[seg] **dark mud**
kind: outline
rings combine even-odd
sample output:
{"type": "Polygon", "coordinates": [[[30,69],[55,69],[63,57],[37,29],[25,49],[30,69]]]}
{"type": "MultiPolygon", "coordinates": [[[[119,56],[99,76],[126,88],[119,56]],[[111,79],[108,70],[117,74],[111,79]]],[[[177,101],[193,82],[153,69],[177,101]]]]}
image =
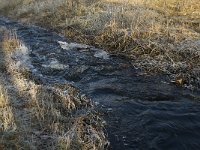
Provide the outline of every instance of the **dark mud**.
{"type": "Polygon", "coordinates": [[[147,150],[145,149],[154,150],[200,150],[200,95],[199,91],[191,91],[174,85],[170,83],[166,75],[160,75],[148,76],[142,73],[142,71],[133,67],[129,62],[121,58],[109,56],[103,51],[90,46],[80,45],[75,44],[67,49],[62,49],[58,41],[69,42],[63,37],[44,29],[34,26],[26,26],[16,22],[12,22],[2,18],[0,21],[0,25],[10,29],[15,29],[18,36],[30,50],[30,57],[32,64],[30,71],[32,79],[39,83],[48,84],[56,83],[63,84],[71,84],[81,90],[81,92],[90,97],[97,106],[97,109],[102,112],[107,123],[107,130],[109,141],[112,143],[110,149],[119,150],[123,149],[126,150],[147,150]]]}

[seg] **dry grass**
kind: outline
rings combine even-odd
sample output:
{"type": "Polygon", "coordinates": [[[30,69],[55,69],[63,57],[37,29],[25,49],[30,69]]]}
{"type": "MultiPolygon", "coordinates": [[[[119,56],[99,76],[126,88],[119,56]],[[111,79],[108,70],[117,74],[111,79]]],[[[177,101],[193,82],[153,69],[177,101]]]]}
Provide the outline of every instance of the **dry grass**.
{"type": "Polygon", "coordinates": [[[5,89],[4,90],[1,86],[0,88],[0,107],[2,108],[8,105],[9,105],[8,99],[7,96],[5,89]]]}
{"type": "Polygon", "coordinates": [[[1,111],[0,116],[0,126],[1,124],[0,132],[6,132],[11,131],[16,129],[15,119],[13,114],[12,107],[11,108],[10,104],[7,94],[6,90],[1,86],[0,87],[0,113],[1,111]]]}
{"type": "Polygon", "coordinates": [[[185,0],[126,0],[95,0],[91,1],[85,0],[78,0],[74,1],[70,0],[65,1],[63,0],[53,1],[47,4],[45,0],[40,1],[30,0],[24,0],[19,3],[15,2],[15,9],[8,11],[4,11],[3,7],[7,7],[6,0],[2,6],[2,13],[21,20],[27,22],[33,22],[55,30],[63,34],[72,40],[83,43],[95,45],[105,49],[115,55],[122,55],[132,60],[134,66],[142,68],[148,73],[165,73],[171,76],[172,81],[182,80],[181,85],[191,85],[199,86],[199,70],[200,63],[199,59],[200,35],[200,4],[199,0],[193,0],[189,1],[185,0]]]}
{"type": "Polygon", "coordinates": [[[7,52],[10,53],[19,47],[20,47],[20,41],[18,39],[16,32],[11,30],[7,30],[4,34],[4,38],[2,43],[2,47],[6,53],[7,52]]]}
{"type": "Polygon", "coordinates": [[[91,149],[98,150],[103,149],[107,141],[103,131],[103,127],[101,124],[102,120],[98,116],[94,110],[92,103],[85,95],[81,95],[77,89],[70,85],[50,85],[36,84],[28,77],[29,71],[28,66],[30,62],[29,59],[28,50],[23,43],[15,36],[15,32],[5,29],[1,35],[4,35],[0,45],[0,63],[5,65],[6,71],[0,70],[0,132],[0,149],[46,149],[66,149],[75,150],[80,149],[87,150],[91,149]],[[18,55],[17,59],[13,59],[15,55],[18,55]],[[19,43],[14,46],[13,47],[14,43],[19,43]]]}
{"type": "MultiPolygon", "coordinates": [[[[16,149],[18,146],[19,142],[18,138],[19,138],[17,131],[17,121],[14,114],[14,109],[12,105],[11,104],[10,97],[8,91],[8,86],[6,83],[5,78],[6,80],[5,72],[6,68],[4,62],[3,54],[1,50],[2,46],[1,47],[2,43],[0,43],[0,83],[0,149],[16,149]]],[[[2,33],[3,29],[0,29],[0,35],[2,38],[2,33]]]]}
{"type": "MultiPolygon", "coordinates": [[[[132,61],[133,66],[141,68],[148,73],[164,73],[169,75],[172,81],[178,85],[184,85],[189,88],[200,87],[200,0],[91,0],[47,0],[38,1],[34,0],[1,0],[0,5],[0,13],[6,16],[26,22],[35,23],[55,30],[73,40],[78,42],[95,45],[104,49],[115,55],[122,55],[132,61]]],[[[47,86],[35,84],[34,81],[29,80],[29,71],[26,64],[30,63],[26,57],[28,53],[22,42],[18,38],[15,31],[6,30],[4,36],[0,51],[0,73],[5,75],[6,71],[10,74],[7,80],[5,77],[0,78],[1,83],[0,92],[0,134],[0,149],[17,149],[22,147],[26,149],[33,149],[39,147],[43,149],[103,149],[106,142],[104,134],[102,131],[101,120],[95,113],[90,101],[86,97],[79,95],[79,91],[72,86],[56,85],[47,86]],[[9,56],[23,52],[24,56],[19,58],[24,60],[23,66],[17,66],[15,61],[9,56]],[[23,114],[21,118],[20,114],[23,114]]]]}

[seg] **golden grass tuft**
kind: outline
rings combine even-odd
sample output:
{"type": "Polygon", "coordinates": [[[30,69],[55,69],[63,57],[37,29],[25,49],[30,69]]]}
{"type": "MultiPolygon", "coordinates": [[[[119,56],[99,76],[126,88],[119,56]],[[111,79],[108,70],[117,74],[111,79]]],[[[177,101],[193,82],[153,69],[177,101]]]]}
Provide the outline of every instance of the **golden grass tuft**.
{"type": "Polygon", "coordinates": [[[6,89],[2,89],[4,88],[0,86],[0,108],[3,108],[9,105],[7,94],[5,90],[6,89]]]}
{"type": "Polygon", "coordinates": [[[4,34],[4,38],[2,42],[2,49],[4,49],[4,51],[9,52],[9,53],[14,51],[15,49],[20,47],[20,42],[15,31],[7,30],[4,34]]]}

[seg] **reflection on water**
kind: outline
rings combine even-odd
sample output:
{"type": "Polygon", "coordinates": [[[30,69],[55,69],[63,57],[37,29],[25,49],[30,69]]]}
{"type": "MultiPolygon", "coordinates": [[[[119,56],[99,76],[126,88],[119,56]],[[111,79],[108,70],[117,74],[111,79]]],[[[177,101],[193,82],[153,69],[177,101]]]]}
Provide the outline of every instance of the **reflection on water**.
{"type": "Polygon", "coordinates": [[[111,143],[111,149],[116,150],[147,150],[145,149],[154,150],[186,150],[190,149],[195,150],[200,150],[200,105],[199,101],[193,99],[194,96],[199,96],[198,92],[192,92],[167,83],[167,76],[144,76],[140,75],[141,71],[134,68],[125,60],[111,56],[104,59],[104,57],[95,57],[98,51],[104,54],[102,50],[95,49],[94,47],[85,47],[85,45],[71,48],[66,50],[61,47],[58,41],[66,42],[66,39],[41,28],[33,26],[28,27],[17,23],[8,21],[4,19],[0,19],[0,25],[9,28],[15,28],[18,35],[32,51],[30,55],[32,63],[35,69],[32,72],[34,80],[38,80],[46,84],[58,83],[62,84],[69,83],[77,87],[84,93],[91,97],[93,101],[100,104],[96,107],[104,112],[107,123],[107,130],[109,139],[111,143]]]}

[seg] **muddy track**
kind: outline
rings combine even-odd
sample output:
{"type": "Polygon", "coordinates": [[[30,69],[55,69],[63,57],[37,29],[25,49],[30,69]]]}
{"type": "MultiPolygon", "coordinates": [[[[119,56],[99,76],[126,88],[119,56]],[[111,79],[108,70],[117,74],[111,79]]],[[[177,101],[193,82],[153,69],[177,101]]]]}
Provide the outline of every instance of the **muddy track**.
{"type": "Polygon", "coordinates": [[[130,63],[123,59],[112,56],[101,50],[91,46],[83,45],[72,43],[63,37],[44,29],[34,26],[27,26],[14,22],[9,21],[5,19],[0,19],[0,26],[4,26],[11,29],[15,29],[18,36],[30,50],[30,60],[32,65],[30,71],[33,80],[37,83],[48,84],[70,84],[79,89],[84,94],[91,98],[96,105],[98,109],[104,113],[104,117],[107,122],[107,129],[109,140],[112,143],[110,149],[119,150],[124,149],[128,150],[137,149],[142,150],[150,149],[155,150],[174,149],[186,150],[191,149],[196,150],[200,149],[200,104],[199,99],[200,95],[199,91],[191,91],[174,85],[170,83],[167,76],[161,75],[148,76],[143,74],[140,70],[133,67],[130,63]]]}

